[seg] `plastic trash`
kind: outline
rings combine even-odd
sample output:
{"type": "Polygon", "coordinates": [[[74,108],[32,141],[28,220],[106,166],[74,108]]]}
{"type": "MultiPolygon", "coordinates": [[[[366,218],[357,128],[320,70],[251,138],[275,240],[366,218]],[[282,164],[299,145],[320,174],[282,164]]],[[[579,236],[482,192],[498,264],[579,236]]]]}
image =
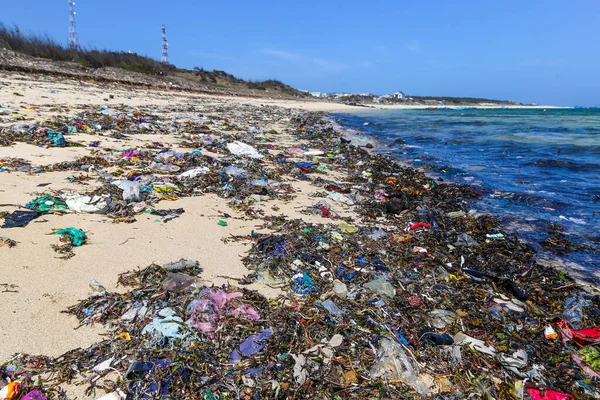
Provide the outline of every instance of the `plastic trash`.
{"type": "Polygon", "coordinates": [[[31,221],[37,218],[42,214],[36,211],[22,211],[18,210],[4,217],[4,224],[0,227],[2,228],[26,227],[31,221]]]}
{"type": "Polygon", "coordinates": [[[123,181],[115,181],[111,183],[118,187],[123,191],[122,195],[124,200],[128,202],[139,202],[144,200],[146,196],[142,191],[143,183],[140,181],[130,181],[127,180],[123,181]]]}
{"type": "Polygon", "coordinates": [[[319,290],[315,286],[315,282],[311,276],[307,272],[303,272],[295,275],[291,278],[295,282],[293,286],[294,291],[301,294],[308,294],[313,292],[317,292],[319,290]]]}
{"type": "Polygon", "coordinates": [[[245,170],[241,168],[234,166],[230,165],[230,166],[225,167],[223,171],[228,175],[231,176],[238,178],[245,178],[248,176],[248,172],[245,170]]]}
{"type": "Polygon", "coordinates": [[[211,171],[208,167],[197,167],[186,171],[182,173],[177,176],[179,180],[186,179],[191,179],[201,175],[203,175],[211,171]]]}
{"type": "Polygon", "coordinates": [[[579,329],[571,329],[566,321],[562,320],[554,324],[558,327],[561,334],[565,343],[568,340],[572,340],[576,342],[581,345],[600,344],[600,326],[593,327],[589,328],[579,329]]]}
{"type": "Polygon", "coordinates": [[[230,152],[235,155],[241,155],[246,156],[257,159],[262,159],[263,155],[258,152],[255,148],[243,142],[236,141],[232,143],[227,143],[227,147],[230,152]]]}
{"type": "Polygon", "coordinates": [[[545,388],[541,389],[531,387],[527,387],[526,390],[531,396],[533,400],[575,400],[574,397],[569,394],[551,390],[545,388]]]}
{"type": "Polygon", "coordinates": [[[251,335],[245,340],[235,349],[231,352],[229,360],[230,363],[234,363],[240,361],[244,357],[250,357],[260,352],[266,347],[268,340],[272,337],[274,332],[272,328],[268,328],[260,331],[256,334],[251,335]]]}
{"type": "Polygon", "coordinates": [[[525,301],[529,298],[528,297],[527,293],[517,285],[514,281],[510,280],[505,280],[504,285],[511,294],[521,301],[525,301]]]}
{"type": "Polygon", "coordinates": [[[374,240],[378,240],[381,239],[387,235],[387,234],[383,229],[379,228],[373,228],[369,234],[367,235],[370,239],[374,240]]]}
{"type": "Polygon", "coordinates": [[[358,227],[348,224],[346,222],[342,222],[338,225],[338,229],[343,233],[354,233],[358,232],[358,227]]]}
{"type": "Polygon", "coordinates": [[[364,284],[363,286],[373,292],[380,295],[386,296],[391,298],[396,295],[396,291],[392,284],[383,278],[378,278],[364,284]]]}
{"type": "Polygon", "coordinates": [[[457,211],[455,212],[450,212],[446,213],[446,216],[452,219],[455,219],[460,218],[467,215],[466,214],[464,211],[457,211]]]}
{"type": "Polygon", "coordinates": [[[313,164],[309,162],[296,162],[292,165],[295,167],[299,169],[303,172],[305,173],[309,173],[313,172],[314,168],[313,164]]]}
{"type": "Polygon", "coordinates": [[[454,242],[454,246],[461,247],[459,246],[464,246],[469,247],[478,245],[478,242],[476,241],[470,236],[466,233],[461,233],[458,237],[456,241],[454,242]]]}
{"type": "Polygon", "coordinates": [[[146,334],[160,338],[164,337],[167,338],[183,338],[188,335],[184,332],[184,322],[171,307],[166,307],[157,312],[157,316],[147,325],[142,329],[142,334],[146,334]]]}
{"type": "Polygon", "coordinates": [[[430,320],[432,326],[438,329],[443,329],[448,325],[452,324],[456,321],[457,317],[456,313],[446,310],[436,309],[427,313],[430,320]]]}
{"type": "Polygon", "coordinates": [[[189,260],[181,258],[180,260],[173,262],[167,263],[162,266],[165,269],[169,271],[178,271],[183,269],[192,268],[196,268],[200,266],[200,263],[197,261],[189,260]]]}
{"type": "Polygon", "coordinates": [[[544,334],[547,339],[552,340],[556,339],[558,337],[558,333],[556,332],[552,326],[546,326],[544,330],[544,334]]]}
{"type": "Polygon", "coordinates": [[[72,227],[62,229],[52,232],[52,234],[57,235],[62,235],[67,238],[73,246],[77,247],[81,246],[87,242],[87,236],[84,231],[80,229],[72,227]]]}
{"type": "Polygon", "coordinates": [[[183,273],[175,272],[169,272],[163,281],[162,286],[164,290],[172,292],[180,292],[191,289],[195,288],[198,278],[183,273]]]}
{"type": "Polygon", "coordinates": [[[327,197],[337,202],[341,202],[349,205],[353,205],[354,204],[354,200],[348,195],[342,194],[338,192],[331,192],[327,197]]]}
{"type": "Polygon", "coordinates": [[[348,289],[346,284],[337,279],[336,278],[333,282],[333,289],[336,295],[341,298],[346,298],[348,295],[348,289]]]}
{"type": "Polygon", "coordinates": [[[377,353],[377,357],[375,362],[371,367],[369,371],[369,376],[373,379],[384,377],[391,380],[398,380],[408,385],[422,396],[426,396],[429,391],[429,387],[426,383],[419,379],[418,367],[401,345],[394,339],[386,336],[381,339],[377,353]]]}
{"type": "Polygon", "coordinates": [[[106,295],[106,291],[105,287],[96,280],[92,279],[90,284],[89,286],[91,290],[91,292],[87,295],[90,297],[97,297],[106,295]]]}
{"type": "Polygon", "coordinates": [[[307,156],[317,156],[324,155],[325,153],[324,151],[318,150],[314,150],[312,151],[308,151],[304,152],[304,155],[307,156]]]}
{"type": "Polygon", "coordinates": [[[424,342],[428,344],[435,345],[450,345],[454,344],[454,339],[450,335],[437,333],[434,328],[428,328],[430,327],[419,330],[418,335],[420,339],[424,342]]]}
{"type": "Polygon", "coordinates": [[[583,328],[583,308],[592,304],[590,300],[585,299],[583,293],[575,293],[565,301],[565,309],[563,312],[563,319],[569,324],[572,329],[579,330],[583,328]]]}
{"type": "Polygon", "coordinates": [[[45,195],[28,202],[24,207],[37,211],[41,213],[59,213],[67,211],[67,205],[61,200],[52,196],[45,195]]]}
{"type": "Polygon", "coordinates": [[[33,390],[25,395],[21,400],[47,400],[47,397],[43,395],[40,391],[36,390],[33,390]]]}
{"type": "Polygon", "coordinates": [[[455,345],[461,345],[468,344],[470,348],[474,350],[482,353],[487,354],[493,357],[496,355],[496,349],[491,345],[486,345],[484,341],[471,337],[467,335],[462,332],[459,332],[454,335],[453,339],[455,345]]]}
{"type": "Polygon", "coordinates": [[[156,171],[167,172],[177,172],[181,170],[181,167],[178,166],[173,164],[155,162],[150,165],[150,168],[156,171]]]}
{"type": "Polygon", "coordinates": [[[415,230],[420,228],[431,229],[431,225],[427,223],[423,222],[420,222],[412,224],[405,230],[408,231],[415,230]]]}
{"type": "Polygon", "coordinates": [[[343,315],[344,311],[339,308],[331,299],[328,299],[318,304],[330,313],[331,315],[335,317],[339,317],[343,315]]]}
{"type": "Polygon", "coordinates": [[[208,288],[204,288],[200,293],[196,299],[191,302],[188,308],[190,315],[188,323],[193,328],[197,329],[213,338],[219,319],[223,316],[234,316],[240,318],[245,318],[251,320],[256,320],[260,318],[257,310],[253,307],[235,300],[243,295],[239,292],[227,292],[220,289],[216,290],[208,288]]]}
{"type": "Polygon", "coordinates": [[[65,202],[69,210],[77,212],[99,213],[106,209],[107,205],[107,200],[106,196],[100,196],[96,195],[92,196],[76,194],[62,194],[61,197],[65,202]]]}
{"type": "Polygon", "coordinates": [[[54,146],[59,147],[63,147],[66,145],[66,141],[64,137],[60,132],[52,131],[48,131],[47,133],[47,137],[51,144],[52,143],[54,146]]]}
{"type": "Polygon", "coordinates": [[[18,381],[14,381],[9,383],[1,389],[0,390],[0,399],[5,400],[12,400],[17,398],[20,382],[18,381]]]}
{"type": "Polygon", "coordinates": [[[139,302],[134,302],[131,306],[120,318],[122,321],[131,322],[138,318],[143,319],[148,311],[148,307],[143,304],[139,302]]]}

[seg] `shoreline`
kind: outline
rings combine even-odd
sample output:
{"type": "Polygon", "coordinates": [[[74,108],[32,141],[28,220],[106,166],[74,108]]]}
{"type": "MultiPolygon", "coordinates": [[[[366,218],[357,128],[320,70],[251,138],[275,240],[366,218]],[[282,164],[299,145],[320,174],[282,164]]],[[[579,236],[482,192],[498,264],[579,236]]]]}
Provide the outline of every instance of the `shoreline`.
{"type": "MultiPolygon", "coordinates": [[[[0,147],[0,155],[26,159],[18,168],[8,163],[0,174],[6,204],[23,205],[39,194],[108,190],[113,179],[138,169],[156,178],[155,182],[176,182],[178,199],[156,196],[144,207],[161,210],[183,208],[186,212],[166,224],[153,215],[136,212],[130,215],[138,221],[118,223],[102,214],[45,214],[47,222],[33,223],[24,228],[0,229],[1,234],[17,241],[16,248],[0,247],[6,262],[1,276],[19,289],[17,293],[0,293],[13,316],[1,330],[4,347],[0,355],[0,365],[16,351],[57,356],[76,347],[93,346],[114,328],[85,326],[75,331],[76,319],[60,312],[88,297],[90,278],[98,279],[109,292],[126,290],[115,288],[119,274],[155,263],[160,265],[183,258],[200,261],[203,284],[238,285],[260,265],[267,264],[271,273],[286,282],[287,292],[257,282],[248,287],[272,299],[283,294],[282,304],[296,306],[315,320],[315,343],[330,338],[323,311],[317,313],[319,295],[301,296],[291,291],[292,272],[273,264],[273,259],[257,252],[256,239],[247,237],[252,231],[271,232],[293,242],[295,235],[310,243],[290,247],[336,260],[376,253],[388,267],[398,301],[381,297],[382,305],[372,311],[379,317],[407,314],[418,327],[425,326],[424,312],[439,308],[464,309],[464,326],[451,325],[453,330],[486,338],[474,321],[493,332],[505,329],[486,313],[491,295],[515,299],[515,291],[495,281],[481,286],[464,272],[460,256],[467,255],[468,268],[494,274],[509,273],[514,284],[529,292],[530,302],[512,302],[532,314],[541,306],[546,317],[558,312],[574,283],[561,280],[556,271],[539,266],[512,234],[500,240],[486,238],[487,234],[503,233],[488,217],[469,215],[462,197],[473,195],[467,186],[439,184],[423,173],[364,149],[339,143],[339,132],[329,130],[317,112],[333,112],[333,103],[304,102],[181,94],[151,90],[127,90],[99,85],[76,86],[66,81],[56,88],[56,82],[22,81],[1,77],[0,82],[11,86],[0,98],[0,105],[11,105],[0,128],[9,129],[22,119],[44,125],[43,120],[69,121],[79,113],[86,124],[98,117],[102,107],[118,111],[110,119],[120,114],[137,126],[141,117],[158,132],[127,135],[126,140],[114,132],[79,132],[64,136],[87,147],[37,147],[18,134],[16,146],[0,147]],[[149,170],[149,165],[161,148],[155,142],[186,155],[178,163],[188,168],[198,164],[214,170],[208,185],[201,180],[186,184],[169,174],[149,170]],[[249,189],[245,181],[228,178],[234,192],[226,192],[217,172],[222,158],[249,170],[253,179],[277,180],[280,184],[264,191],[249,189]],[[222,144],[202,144],[192,133],[205,124],[214,137],[248,142],[265,155],[265,162],[231,155],[222,144]],[[73,249],[74,258],[61,260],[50,246],[59,242],[48,231],[73,225],[89,233],[90,243],[73,249]],[[97,153],[111,158],[107,166],[84,170],[76,162],[62,171],[47,167],[97,153]],[[332,200],[319,194],[330,181],[350,190],[357,206],[332,200]],[[360,231],[334,231],[341,221],[374,233],[376,228],[386,232],[386,243],[368,238],[360,231]],[[315,213],[315,202],[326,199],[337,220],[315,213]],[[301,174],[292,162],[310,162],[326,168],[301,174]],[[292,152],[294,148],[332,152],[333,157],[305,156],[304,151],[292,152]],[[141,153],[140,160],[126,160],[119,155],[130,147],[141,153]],[[441,297],[431,289],[440,279],[449,294],[441,297]],[[312,242],[311,229],[327,238],[326,246],[312,242]],[[476,242],[477,252],[460,242],[463,233],[476,242]],[[435,220],[438,228],[409,228],[416,222],[431,224],[435,220]],[[444,298],[449,296],[464,296],[466,303],[458,305],[444,298]],[[348,254],[330,252],[329,240],[348,254]],[[221,240],[238,236],[245,237],[242,243],[221,240]],[[353,243],[364,240],[370,246],[362,250],[353,243]],[[418,306],[405,303],[414,296],[421,299],[418,306]],[[196,148],[203,154],[199,159],[189,155],[196,148]],[[249,127],[256,127],[266,133],[253,134],[249,127]],[[88,145],[101,140],[98,151],[88,145]],[[277,162],[283,151],[287,164],[277,162]],[[448,217],[461,210],[464,216],[448,217]],[[286,217],[278,226],[278,214],[286,217]],[[132,117],[135,109],[143,116],[132,117]],[[115,99],[103,101],[110,93],[115,99]],[[236,191],[249,191],[245,197],[236,191]],[[35,172],[42,165],[47,171],[35,172]]],[[[442,356],[422,345],[416,327],[404,322],[394,327],[405,332],[422,362],[442,356]]],[[[381,271],[356,267],[360,284],[347,281],[347,286],[361,288],[355,301],[367,308],[372,297],[361,287],[381,271]]],[[[336,274],[335,268],[320,270],[313,261],[301,267],[313,275],[321,294],[333,290],[325,272],[336,274]]],[[[525,330],[512,349],[530,344],[540,351],[529,356],[543,364],[542,345],[532,340],[541,332],[525,330]]],[[[366,359],[375,357],[358,331],[343,340],[358,341],[366,359]]],[[[85,357],[80,358],[81,370],[91,377],[95,372],[85,357]]],[[[547,379],[563,391],[571,382],[552,381],[550,363],[547,379]]],[[[330,293],[329,298],[350,308],[354,304],[330,293]]],[[[0,211],[12,212],[19,207],[2,205],[0,211]]],[[[507,312],[506,319],[516,325],[517,316],[507,312]]],[[[364,370],[360,378],[363,385],[370,385],[364,370]]],[[[427,388],[441,391],[446,386],[430,384],[427,388]]],[[[309,394],[301,384],[292,390],[309,394]]],[[[289,312],[284,308],[274,308],[273,314],[289,312]]],[[[449,386],[464,389],[458,379],[449,386]]],[[[559,351],[559,342],[553,342],[551,351],[559,351]]],[[[265,314],[264,319],[274,324],[278,321],[265,314]]],[[[138,332],[138,326],[129,326],[129,333],[138,332]]],[[[486,356],[468,354],[483,362],[486,356]]],[[[295,259],[282,257],[286,265],[295,259]]],[[[378,331],[377,324],[364,329],[378,331]]],[[[343,107],[354,112],[362,107],[343,107]]]]}

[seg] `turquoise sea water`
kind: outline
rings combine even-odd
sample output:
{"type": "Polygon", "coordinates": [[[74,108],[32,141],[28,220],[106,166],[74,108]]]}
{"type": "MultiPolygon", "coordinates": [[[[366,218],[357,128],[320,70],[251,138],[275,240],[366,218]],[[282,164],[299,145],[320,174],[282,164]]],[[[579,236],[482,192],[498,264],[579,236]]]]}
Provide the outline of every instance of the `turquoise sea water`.
{"type": "Polygon", "coordinates": [[[569,240],[589,246],[590,250],[574,251],[560,258],[577,265],[592,280],[599,281],[593,275],[600,276],[600,109],[471,109],[461,110],[439,109],[435,110],[367,110],[355,113],[333,114],[334,119],[342,126],[360,131],[376,143],[378,151],[400,159],[446,180],[478,186],[485,192],[483,198],[475,204],[476,208],[498,215],[510,230],[517,231],[544,256],[554,257],[538,244],[548,236],[549,223],[560,224],[569,240]]]}

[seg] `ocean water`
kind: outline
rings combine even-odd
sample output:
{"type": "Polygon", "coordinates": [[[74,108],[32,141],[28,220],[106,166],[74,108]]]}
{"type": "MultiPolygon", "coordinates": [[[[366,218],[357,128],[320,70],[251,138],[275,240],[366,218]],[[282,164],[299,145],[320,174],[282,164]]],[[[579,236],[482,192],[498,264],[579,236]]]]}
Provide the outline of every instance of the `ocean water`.
{"type": "Polygon", "coordinates": [[[435,110],[367,110],[354,113],[332,114],[333,118],[342,126],[359,131],[376,145],[377,151],[399,159],[447,181],[470,184],[481,188],[484,192],[483,198],[474,204],[474,208],[497,215],[509,230],[519,232],[521,237],[535,247],[541,257],[568,264],[579,272],[579,276],[600,284],[600,109],[439,109],[435,110]],[[590,248],[558,256],[541,247],[538,243],[549,237],[548,228],[551,223],[562,225],[566,238],[590,248]]]}

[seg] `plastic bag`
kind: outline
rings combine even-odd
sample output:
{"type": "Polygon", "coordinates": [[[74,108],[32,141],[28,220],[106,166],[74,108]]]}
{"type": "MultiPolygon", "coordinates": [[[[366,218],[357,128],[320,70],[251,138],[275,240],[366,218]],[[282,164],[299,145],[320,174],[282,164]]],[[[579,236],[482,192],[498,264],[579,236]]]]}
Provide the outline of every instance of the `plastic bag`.
{"type": "Polygon", "coordinates": [[[336,295],[341,298],[346,298],[348,295],[348,290],[347,285],[340,281],[340,280],[337,279],[333,281],[333,289],[336,295]]]}
{"type": "Polygon", "coordinates": [[[62,229],[52,232],[52,234],[57,235],[62,235],[68,238],[73,246],[77,247],[81,246],[87,242],[87,237],[84,231],[80,229],[72,227],[62,229]]]}
{"type": "Polygon", "coordinates": [[[255,334],[251,335],[245,340],[235,349],[231,352],[229,360],[230,363],[234,363],[240,361],[243,356],[250,357],[258,353],[263,350],[266,346],[268,340],[272,337],[273,333],[273,329],[268,328],[262,330],[255,334]]]}
{"type": "Polygon", "coordinates": [[[146,198],[143,192],[142,194],[142,188],[143,184],[139,181],[129,181],[117,181],[111,182],[116,186],[123,190],[123,199],[128,202],[137,202],[142,201],[146,198]]]}
{"type": "Polygon", "coordinates": [[[565,309],[563,312],[563,319],[569,324],[572,329],[578,330],[583,329],[583,308],[592,304],[591,301],[584,298],[583,294],[577,293],[569,297],[565,302],[565,309]]]}
{"type": "Polygon", "coordinates": [[[181,258],[180,260],[173,262],[167,263],[162,266],[165,269],[169,271],[176,271],[181,270],[187,268],[195,268],[199,267],[200,263],[198,261],[194,261],[181,258]]]}
{"type": "Polygon", "coordinates": [[[66,204],[69,209],[76,212],[80,212],[95,213],[102,212],[107,206],[106,196],[96,196],[98,195],[91,196],[76,194],[64,194],[60,196],[65,200],[66,204]]]}
{"type": "Polygon", "coordinates": [[[181,332],[184,325],[181,317],[177,316],[177,313],[172,308],[168,307],[158,311],[157,316],[147,325],[142,329],[142,334],[149,334],[154,336],[170,338],[184,338],[188,334],[181,332]]]}
{"type": "Polygon", "coordinates": [[[392,380],[399,380],[410,386],[422,396],[426,396],[429,391],[428,385],[419,379],[417,367],[402,346],[394,339],[387,337],[383,337],[377,351],[377,359],[370,369],[369,374],[372,379],[376,379],[384,376],[392,380]]]}
{"type": "Polygon", "coordinates": [[[442,329],[451,324],[455,322],[458,316],[453,312],[439,309],[435,309],[427,313],[430,320],[432,326],[438,329],[442,329]]]}
{"type": "Polygon", "coordinates": [[[318,304],[329,312],[332,316],[337,317],[341,317],[344,313],[344,311],[339,308],[331,299],[328,299],[318,304]]]}
{"type": "Polygon", "coordinates": [[[227,143],[227,147],[230,152],[235,155],[241,155],[246,156],[257,159],[262,159],[263,157],[255,148],[249,145],[238,141],[231,143],[227,143]]]}
{"type": "Polygon", "coordinates": [[[378,278],[364,284],[363,286],[368,289],[377,294],[389,297],[393,297],[396,295],[396,291],[392,284],[386,280],[382,278],[378,278]]]}
{"type": "Polygon", "coordinates": [[[211,171],[210,170],[210,169],[206,167],[197,167],[192,169],[191,169],[184,172],[179,175],[178,174],[178,179],[194,178],[200,175],[203,175],[211,171]]]}
{"type": "Polygon", "coordinates": [[[198,280],[198,278],[182,273],[177,273],[169,272],[161,284],[164,290],[172,292],[180,292],[191,289],[195,288],[195,285],[198,280]]]}
{"type": "Polygon", "coordinates": [[[239,178],[244,178],[248,175],[247,171],[241,168],[234,166],[231,165],[224,168],[224,172],[228,175],[233,176],[239,178]]]}
{"type": "Polygon", "coordinates": [[[341,202],[345,203],[349,205],[353,205],[354,201],[350,196],[346,195],[336,192],[331,192],[328,197],[333,200],[337,202],[341,202]]]}

